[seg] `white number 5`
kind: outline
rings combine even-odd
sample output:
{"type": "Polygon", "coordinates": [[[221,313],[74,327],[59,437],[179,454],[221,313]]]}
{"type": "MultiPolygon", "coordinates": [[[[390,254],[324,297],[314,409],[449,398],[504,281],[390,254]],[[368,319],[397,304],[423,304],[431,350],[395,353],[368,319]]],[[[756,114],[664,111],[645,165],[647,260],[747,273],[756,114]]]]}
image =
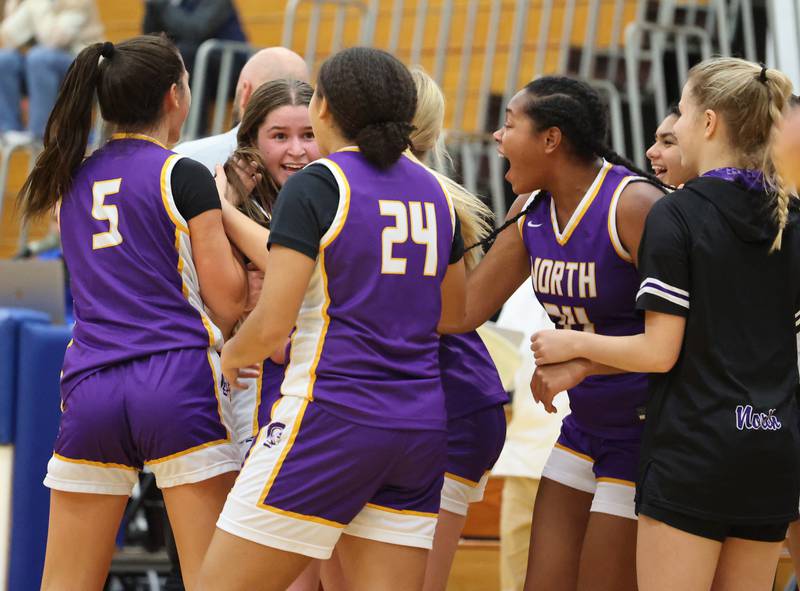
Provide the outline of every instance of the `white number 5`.
{"type": "Polygon", "coordinates": [[[92,215],[95,219],[109,222],[109,230],[105,232],[95,233],[92,237],[94,250],[116,246],[123,242],[123,238],[118,229],[119,221],[118,206],[104,203],[107,196],[118,193],[120,189],[122,178],[117,178],[112,180],[98,181],[93,184],[93,200],[92,215]]]}
{"type": "Polygon", "coordinates": [[[380,215],[395,217],[395,225],[384,228],[382,235],[382,259],[381,274],[401,275],[406,273],[407,258],[393,256],[393,245],[407,242],[409,237],[409,220],[412,242],[426,246],[426,254],[423,272],[424,276],[435,276],[438,265],[437,234],[436,215],[434,203],[424,202],[425,219],[423,223],[423,202],[409,202],[408,209],[402,201],[390,200],[379,200],[380,215]]]}

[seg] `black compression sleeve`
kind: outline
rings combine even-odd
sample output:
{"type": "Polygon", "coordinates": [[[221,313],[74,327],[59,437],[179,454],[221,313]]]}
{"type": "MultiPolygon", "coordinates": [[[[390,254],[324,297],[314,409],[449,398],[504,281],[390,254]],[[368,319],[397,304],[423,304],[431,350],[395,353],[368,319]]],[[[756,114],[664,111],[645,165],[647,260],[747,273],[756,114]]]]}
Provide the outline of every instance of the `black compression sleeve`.
{"type": "Polygon", "coordinates": [[[171,186],[174,201],[178,210],[187,222],[192,218],[206,211],[221,208],[220,200],[213,177],[208,169],[203,165],[189,158],[181,158],[173,167],[171,178],[171,186]]]}

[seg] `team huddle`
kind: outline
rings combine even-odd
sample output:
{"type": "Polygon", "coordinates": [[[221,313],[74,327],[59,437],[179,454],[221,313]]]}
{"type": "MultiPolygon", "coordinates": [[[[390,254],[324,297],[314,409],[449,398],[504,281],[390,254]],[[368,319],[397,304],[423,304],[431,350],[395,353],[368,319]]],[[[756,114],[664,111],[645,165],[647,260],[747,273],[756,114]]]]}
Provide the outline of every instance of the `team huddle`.
{"type": "Polygon", "coordinates": [[[557,393],[567,390],[571,408],[544,471],[535,505],[525,590],[769,590],[781,546],[800,501],[797,333],[800,322],[800,233],[796,193],[774,165],[773,146],[793,91],[784,73],[734,58],[715,58],[692,67],[678,107],[661,125],[649,154],[656,175],[638,169],[607,146],[608,112],[596,91],[582,81],[549,75],[530,82],[511,99],[495,139],[517,200],[496,230],[482,201],[429,165],[441,153],[445,100],[433,80],[381,50],[352,47],[326,59],[314,83],[281,77],[252,89],[230,157],[213,169],[173,151],[192,99],[178,50],[163,36],[92,45],[79,54],[66,77],[45,133],[44,149],[19,196],[26,217],[57,211],[77,318],[61,376],[62,419],[44,484],[53,490],[43,589],[102,589],[125,505],[145,466],[162,489],[187,590],[302,589],[326,590],[444,591],[469,504],[480,500],[505,439],[507,393],[477,331],[526,280],[557,327],[532,336],[532,395],[550,411],[557,393]],[[94,98],[115,134],[95,153],[85,156],[94,98]],[[280,143],[280,162],[263,155],[280,143]]]}

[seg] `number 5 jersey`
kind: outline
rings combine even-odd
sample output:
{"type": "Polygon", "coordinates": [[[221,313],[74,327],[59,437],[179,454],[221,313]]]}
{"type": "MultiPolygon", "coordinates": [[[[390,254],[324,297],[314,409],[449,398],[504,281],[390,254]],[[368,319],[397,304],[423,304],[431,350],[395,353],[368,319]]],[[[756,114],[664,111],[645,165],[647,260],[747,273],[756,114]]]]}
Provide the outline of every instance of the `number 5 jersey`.
{"type": "Polygon", "coordinates": [[[173,172],[181,157],[146,136],[119,134],[84,161],[75,174],[70,188],[61,203],[60,220],[63,254],[70,273],[76,320],[72,341],[66,352],[62,380],[62,396],[67,396],[76,384],[96,370],[140,357],[177,349],[218,347],[222,340],[220,332],[203,310],[197,275],[193,261],[188,223],[179,210],[173,192],[173,172]]]}

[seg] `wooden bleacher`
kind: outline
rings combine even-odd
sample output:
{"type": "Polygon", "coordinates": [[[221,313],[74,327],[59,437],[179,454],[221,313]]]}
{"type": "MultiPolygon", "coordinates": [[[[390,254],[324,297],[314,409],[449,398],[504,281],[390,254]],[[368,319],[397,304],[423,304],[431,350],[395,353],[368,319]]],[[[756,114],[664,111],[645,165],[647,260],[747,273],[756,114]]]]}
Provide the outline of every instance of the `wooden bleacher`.
{"type": "MultiPolygon", "coordinates": [[[[257,47],[281,44],[285,0],[236,0],[248,40],[257,47]]],[[[106,28],[106,38],[116,42],[140,33],[143,12],[143,2],[120,2],[116,0],[98,0],[99,11],[106,28]]],[[[16,250],[18,221],[9,205],[26,175],[26,159],[21,155],[14,160],[3,217],[0,221],[0,258],[8,257],[16,250]]],[[[429,17],[426,22],[420,64],[432,71],[435,58],[437,37],[442,0],[429,0],[429,17]]],[[[545,72],[554,71],[557,65],[557,46],[565,9],[556,2],[551,19],[550,35],[545,63],[545,72]]],[[[404,7],[398,56],[406,61],[410,60],[410,50],[417,0],[407,0],[404,7]]],[[[443,89],[450,100],[464,83],[458,79],[457,61],[461,51],[461,44],[450,42],[445,50],[453,59],[444,76],[443,89]]],[[[505,83],[510,53],[509,43],[501,41],[494,56],[492,90],[501,93],[505,83]]],[[[387,47],[393,4],[388,0],[381,0],[374,41],[377,47],[387,47]]],[[[306,3],[298,9],[293,47],[297,52],[304,53],[310,11],[306,3]]],[[[329,46],[334,15],[332,8],[324,8],[321,14],[318,57],[324,57],[329,46]]],[[[536,38],[525,39],[519,71],[520,84],[525,81],[533,70],[536,53],[536,38]]],[[[598,37],[600,46],[609,42],[610,20],[613,14],[614,0],[602,0],[598,37]]],[[[587,3],[577,3],[571,43],[580,46],[589,9],[587,3]]],[[[503,3],[497,39],[506,40],[512,37],[514,3],[503,3]]],[[[473,131],[478,99],[476,90],[468,94],[463,121],[458,123],[465,131],[473,131]]],[[[476,48],[480,48],[488,26],[489,0],[483,0],[479,6],[478,26],[476,32],[476,48]]],[[[483,65],[483,58],[475,58],[472,63],[466,83],[469,89],[478,89],[483,65]]],[[[465,2],[455,2],[451,31],[458,31],[465,26],[465,2]]],[[[344,30],[344,43],[353,44],[358,40],[358,18],[347,20],[344,30]]],[[[529,30],[537,30],[540,14],[539,5],[534,4],[529,12],[528,21],[529,30]]],[[[633,19],[635,2],[626,1],[624,13],[625,23],[633,19]]],[[[42,235],[47,224],[38,224],[31,229],[31,239],[42,235]]],[[[455,122],[451,120],[446,123],[451,128],[455,122]]]]}

